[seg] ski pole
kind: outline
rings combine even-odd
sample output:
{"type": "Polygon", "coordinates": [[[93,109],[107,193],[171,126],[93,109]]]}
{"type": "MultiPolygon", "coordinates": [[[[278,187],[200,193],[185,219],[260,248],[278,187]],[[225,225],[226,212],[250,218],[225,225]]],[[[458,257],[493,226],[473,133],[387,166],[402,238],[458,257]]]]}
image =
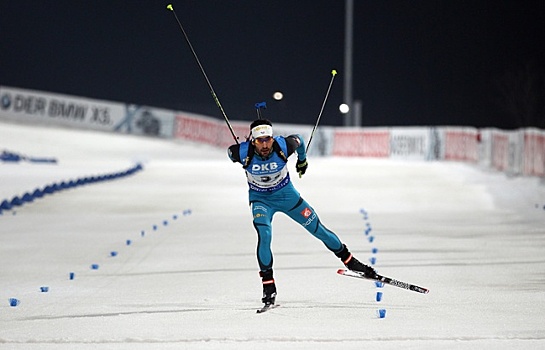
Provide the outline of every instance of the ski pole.
{"type": "Polygon", "coordinates": [[[227,116],[221,104],[203,67],[190,41],[188,36],[185,31],[171,3],[166,6],[168,10],[172,11],[177,22],[190,49],[204,77],[208,85],[211,94],[216,104],[220,110],[227,125],[236,143],[238,144],[238,137],[236,136],[227,116]]]}
{"type": "Polygon", "coordinates": [[[326,103],[335,77],[337,73],[337,71],[333,69],[331,73],[332,75],[328,88],[317,119],[316,124],[315,124],[310,136],[309,139],[306,149],[308,151],[310,145],[314,134],[317,128],[322,114],[326,103]]]}

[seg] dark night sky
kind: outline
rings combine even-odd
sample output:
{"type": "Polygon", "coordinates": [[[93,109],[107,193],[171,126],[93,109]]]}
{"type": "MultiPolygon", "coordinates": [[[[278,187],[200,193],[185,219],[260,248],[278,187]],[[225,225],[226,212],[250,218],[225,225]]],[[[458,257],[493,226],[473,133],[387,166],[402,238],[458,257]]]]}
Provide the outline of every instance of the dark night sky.
{"type": "MultiPolygon", "coordinates": [[[[355,0],[353,97],[363,101],[363,126],[425,125],[467,125],[511,128],[519,126],[498,100],[497,81],[532,62],[530,76],[542,78],[545,59],[545,1],[421,0],[378,1],[355,0]]],[[[171,12],[165,8],[169,1],[147,0],[95,0],[91,1],[43,0],[0,0],[0,85],[19,87],[195,112],[221,118],[204,79],[171,12]]],[[[342,102],[344,50],[344,0],[237,0],[171,0],[173,5],[229,118],[233,120],[251,120],[256,118],[254,103],[266,100],[268,107],[263,116],[277,122],[313,124],[317,117],[334,68],[338,71],[321,123],[327,125],[342,125],[343,119],[337,107],[342,102]],[[283,91],[285,98],[280,104],[270,97],[276,89],[283,91]]]]}

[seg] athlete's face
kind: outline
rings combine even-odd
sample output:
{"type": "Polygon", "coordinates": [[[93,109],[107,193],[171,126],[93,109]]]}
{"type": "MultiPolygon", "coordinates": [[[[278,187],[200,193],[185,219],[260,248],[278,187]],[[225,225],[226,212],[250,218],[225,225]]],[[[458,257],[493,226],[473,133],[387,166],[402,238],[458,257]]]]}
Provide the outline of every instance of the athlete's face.
{"type": "Polygon", "coordinates": [[[254,143],[256,150],[257,153],[262,157],[266,157],[270,155],[272,151],[273,138],[269,136],[265,136],[267,137],[260,137],[255,139],[253,143],[254,143]]]}

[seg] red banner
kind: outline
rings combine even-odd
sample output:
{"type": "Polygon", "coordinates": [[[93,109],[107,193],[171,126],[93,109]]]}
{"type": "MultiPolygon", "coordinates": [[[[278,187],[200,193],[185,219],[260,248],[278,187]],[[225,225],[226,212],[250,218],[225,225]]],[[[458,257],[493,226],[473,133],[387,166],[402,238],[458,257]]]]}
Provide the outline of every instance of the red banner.
{"type": "Polygon", "coordinates": [[[390,134],[389,130],[362,130],[354,131],[336,130],[334,136],[333,155],[338,156],[349,156],[372,157],[389,157],[390,153],[390,134]]]}
{"type": "MultiPolygon", "coordinates": [[[[178,114],[176,117],[176,122],[174,132],[174,137],[177,138],[190,140],[220,147],[227,147],[236,143],[236,142],[227,125],[222,121],[200,117],[195,117],[183,114],[178,114]]],[[[244,134],[249,132],[249,126],[238,123],[233,125],[232,124],[233,130],[238,137],[238,143],[245,141],[246,135],[244,134]]]]}
{"type": "Polygon", "coordinates": [[[533,176],[545,176],[545,134],[531,131],[526,131],[524,137],[523,174],[533,176]]]}
{"type": "Polygon", "coordinates": [[[468,161],[475,162],[478,160],[478,149],[477,144],[478,134],[476,128],[475,130],[469,129],[471,130],[445,130],[445,149],[444,160],[468,161]]]}

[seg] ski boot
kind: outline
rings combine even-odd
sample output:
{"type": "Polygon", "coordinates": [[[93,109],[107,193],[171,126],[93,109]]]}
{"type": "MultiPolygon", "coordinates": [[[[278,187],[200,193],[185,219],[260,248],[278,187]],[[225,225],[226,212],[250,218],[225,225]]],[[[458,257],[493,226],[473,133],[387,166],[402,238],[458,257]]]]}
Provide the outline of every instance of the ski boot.
{"type": "Polygon", "coordinates": [[[343,249],[339,252],[334,254],[340,258],[344,265],[350,270],[362,273],[368,278],[376,278],[377,274],[375,270],[371,267],[362,263],[358,260],[352,255],[343,243],[343,249]]]}
{"type": "Polygon", "coordinates": [[[264,271],[260,271],[260,275],[262,279],[263,287],[263,294],[262,301],[266,306],[275,304],[276,293],[277,295],[276,289],[275,282],[273,278],[273,273],[272,269],[264,271]]]}

